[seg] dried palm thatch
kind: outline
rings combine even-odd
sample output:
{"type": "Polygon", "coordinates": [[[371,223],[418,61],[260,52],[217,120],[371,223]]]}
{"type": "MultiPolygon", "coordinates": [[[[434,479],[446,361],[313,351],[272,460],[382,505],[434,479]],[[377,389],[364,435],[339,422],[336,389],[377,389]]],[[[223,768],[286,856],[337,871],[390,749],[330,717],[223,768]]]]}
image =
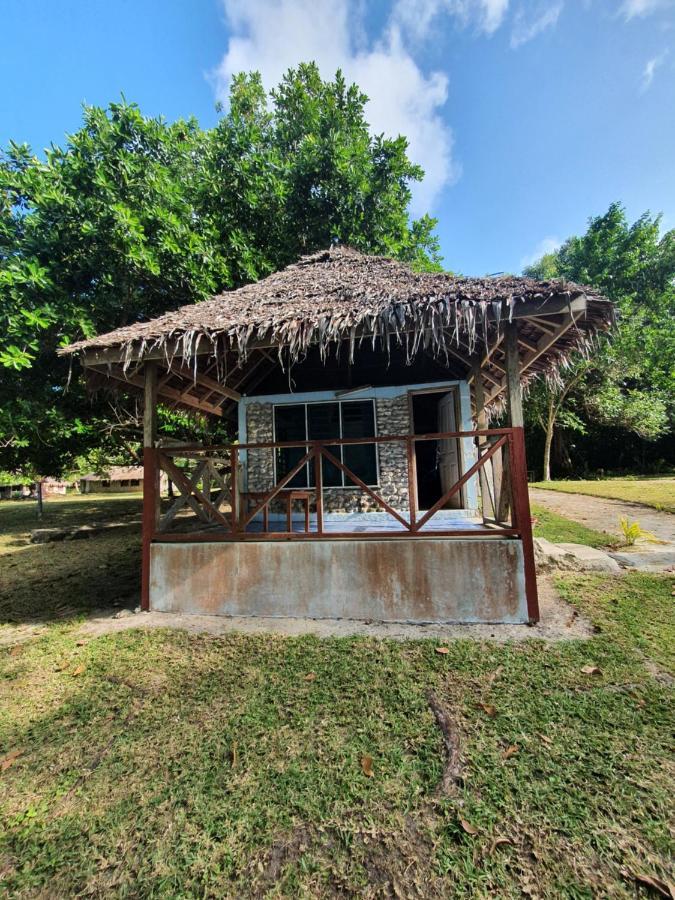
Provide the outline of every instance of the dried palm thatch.
{"type": "MultiPolygon", "coordinates": [[[[168,370],[177,362],[184,366],[205,355],[218,362],[234,354],[240,364],[255,347],[276,347],[282,364],[289,365],[301,360],[310,347],[318,348],[323,358],[346,347],[352,360],[356,349],[364,342],[387,353],[393,343],[404,348],[408,362],[422,349],[447,361],[449,352],[460,350],[467,359],[488,350],[501,333],[503,323],[526,310],[543,315],[554,300],[561,314],[579,298],[586,298],[585,313],[534,362],[528,375],[541,374],[552,376],[573,350],[585,350],[595,334],[610,327],[614,317],[612,304],[592,290],[577,284],[509,276],[499,277],[467,278],[435,273],[416,273],[402,263],[385,257],[365,255],[350,248],[337,246],[308,256],[257,283],[218,295],[205,302],[187,305],[147,322],[135,323],[64,348],[60,353],[93,355],[99,363],[112,359],[125,371],[131,363],[160,354],[168,370]]],[[[547,332],[538,330],[533,318],[523,319],[525,340],[535,341],[547,332]]],[[[218,370],[219,379],[227,380],[226,366],[218,370]]]]}

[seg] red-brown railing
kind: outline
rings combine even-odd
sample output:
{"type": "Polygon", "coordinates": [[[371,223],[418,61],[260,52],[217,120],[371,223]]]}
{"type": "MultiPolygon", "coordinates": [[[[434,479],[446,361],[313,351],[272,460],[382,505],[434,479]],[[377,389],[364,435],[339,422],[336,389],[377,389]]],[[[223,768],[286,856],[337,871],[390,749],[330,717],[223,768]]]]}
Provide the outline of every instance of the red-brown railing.
{"type": "Polygon", "coordinates": [[[145,450],[144,552],[144,596],[148,591],[149,546],[152,541],[209,541],[350,539],[355,540],[407,537],[519,537],[523,542],[528,599],[536,594],[536,589],[523,430],[519,427],[473,431],[283,442],[264,442],[215,446],[180,446],[145,450]],[[407,509],[398,509],[382,495],[381,488],[368,485],[334,453],[336,447],[360,445],[389,445],[398,443],[405,446],[408,498],[407,509]],[[417,500],[417,445],[424,441],[444,441],[469,439],[474,443],[476,459],[428,510],[419,510],[417,500]],[[398,524],[398,530],[379,528],[374,521],[365,533],[339,529],[334,518],[326,529],[324,494],[337,488],[323,484],[323,461],[329,462],[342,473],[345,484],[367,495],[375,505],[398,524]],[[252,492],[243,490],[242,458],[254,452],[301,448],[305,454],[269,488],[252,492]],[[432,521],[473,478],[479,478],[482,509],[480,523],[432,521]],[[159,470],[165,471],[178,493],[163,512],[159,512],[159,470]],[[291,483],[302,468],[313,465],[314,484],[294,489],[291,483]],[[294,499],[305,505],[304,528],[294,530],[292,512],[294,499]],[[275,519],[270,526],[270,508],[281,501],[286,504],[285,529],[275,519]],[[310,501],[316,507],[313,520],[309,512],[310,501]]]}

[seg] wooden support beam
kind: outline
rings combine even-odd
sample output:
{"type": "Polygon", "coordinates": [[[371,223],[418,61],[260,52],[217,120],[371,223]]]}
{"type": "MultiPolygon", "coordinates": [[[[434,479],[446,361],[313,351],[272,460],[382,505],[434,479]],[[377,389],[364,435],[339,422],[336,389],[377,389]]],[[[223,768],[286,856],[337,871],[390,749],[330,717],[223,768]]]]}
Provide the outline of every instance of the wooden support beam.
{"type": "Polygon", "coordinates": [[[517,338],[518,326],[516,322],[506,323],[505,330],[506,374],[506,382],[508,398],[508,404],[509,424],[513,427],[523,427],[524,421],[522,398],[522,390],[520,381],[521,367],[517,338]]]}
{"type": "MultiPolygon", "coordinates": [[[[176,389],[158,382],[157,389],[157,398],[170,400],[178,404],[186,405],[200,410],[207,413],[221,417],[223,413],[221,407],[206,402],[188,393],[183,393],[176,389]]],[[[105,377],[143,389],[146,387],[142,376],[133,376],[127,377],[119,371],[102,372],[98,367],[89,367],[105,377]]]]}
{"type": "Polygon", "coordinates": [[[193,383],[209,389],[209,393],[216,393],[228,399],[237,401],[241,400],[241,394],[236,390],[225,385],[206,375],[199,372],[195,373],[188,367],[182,365],[176,368],[172,368],[171,372],[181,375],[184,379],[188,379],[193,383]]]}
{"type": "MultiPolygon", "coordinates": [[[[490,488],[493,475],[493,468],[495,456],[479,470],[479,480],[483,521],[485,525],[486,520],[496,518],[496,506],[490,488]]],[[[482,431],[487,429],[487,416],[485,408],[485,395],[483,379],[481,375],[481,367],[482,363],[480,359],[475,359],[472,366],[474,403],[475,407],[475,418],[477,430],[482,431]]],[[[486,438],[480,436],[476,438],[477,451],[480,457],[488,445],[486,438]]]]}
{"type": "Polygon", "coordinates": [[[141,606],[143,610],[149,610],[150,580],[150,564],[151,542],[158,529],[160,516],[160,472],[158,464],[156,445],[157,437],[157,390],[158,374],[156,362],[145,364],[144,376],[141,380],[144,392],[143,438],[144,449],[143,464],[144,470],[143,493],[142,538],[141,606]]]}
{"type": "MultiPolygon", "coordinates": [[[[572,327],[574,326],[583,313],[577,313],[579,314],[566,316],[554,331],[547,332],[536,345],[536,350],[531,351],[524,356],[521,363],[520,368],[521,375],[525,373],[556,341],[572,327]]],[[[492,391],[486,401],[486,405],[491,404],[506,386],[505,382],[499,388],[492,391]]],[[[512,325],[517,323],[508,323],[512,325]]]]}
{"type": "Polygon", "coordinates": [[[157,437],[157,403],[158,381],[158,368],[155,362],[146,363],[144,377],[136,379],[143,384],[144,392],[144,415],[143,419],[144,427],[144,447],[154,447],[157,437]]]}

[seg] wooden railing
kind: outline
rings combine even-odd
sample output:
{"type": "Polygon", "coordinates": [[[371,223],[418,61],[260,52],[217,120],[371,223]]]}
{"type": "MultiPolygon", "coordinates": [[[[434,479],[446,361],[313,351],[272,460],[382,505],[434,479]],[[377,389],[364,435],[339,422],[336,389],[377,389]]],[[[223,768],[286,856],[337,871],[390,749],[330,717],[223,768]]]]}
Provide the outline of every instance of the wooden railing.
{"type": "MultiPolygon", "coordinates": [[[[386,534],[422,535],[432,531],[433,520],[472,479],[480,478],[483,528],[433,528],[433,534],[520,534],[522,522],[522,495],[527,489],[522,430],[502,428],[480,431],[285,442],[265,442],[216,446],[187,446],[159,448],[148,452],[150,468],[164,471],[178,494],[157,518],[152,537],[171,534],[177,524],[185,524],[185,512],[194,514],[189,524],[213,535],[213,529],[231,540],[292,538],[297,539],[342,535],[333,528],[324,532],[325,493],[336,488],[323,483],[324,460],[342,474],[345,487],[352,487],[368,497],[375,509],[383,511],[399,524],[397,532],[386,530],[386,534]],[[458,440],[469,439],[474,443],[476,459],[428,510],[419,510],[417,500],[417,447],[421,442],[458,440]],[[382,489],[368,484],[336,455],[338,447],[365,445],[380,447],[399,443],[405,447],[408,501],[403,509],[395,507],[382,493],[382,489]],[[272,453],[285,449],[302,450],[302,455],[273,485],[252,492],[245,490],[242,463],[250,453],[265,451],[272,453]],[[288,500],[290,493],[307,495],[315,511],[309,529],[269,527],[272,504],[288,500]],[[299,489],[291,485],[298,474],[307,466],[312,466],[314,483],[299,489]]],[[[156,472],[150,471],[150,481],[157,482],[156,472]]],[[[379,535],[374,525],[367,535],[379,535]]]]}
{"type": "Polygon", "coordinates": [[[503,428],[486,430],[359,438],[235,444],[223,446],[192,446],[147,448],[144,461],[143,596],[146,604],[149,590],[149,547],[153,541],[335,540],[348,539],[355,540],[410,537],[508,537],[522,540],[528,605],[536,611],[536,584],[523,428],[503,428]],[[475,460],[429,509],[419,510],[417,500],[417,446],[424,441],[471,440],[475,460]],[[335,454],[338,447],[365,445],[379,446],[397,444],[405,446],[408,502],[402,510],[382,496],[382,489],[367,484],[335,454]],[[341,472],[345,483],[369,497],[375,508],[387,514],[396,523],[395,530],[369,525],[367,531],[340,530],[335,516],[326,529],[325,493],[335,488],[323,485],[324,460],[341,472]],[[271,487],[253,493],[244,489],[244,467],[254,452],[286,449],[301,450],[303,455],[271,487]],[[452,499],[473,479],[479,479],[481,502],[479,522],[461,519],[433,521],[452,499]],[[159,471],[164,471],[178,493],[159,510],[159,471]],[[313,466],[314,483],[297,490],[291,484],[302,468],[313,466]],[[305,503],[305,515],[295,530],[290,508],[295,497],[305,503]],[[271,506],[286,503],[287,517],[270,516],[271,506]],[[309,504],[314,506],[314,515],[310,517],[309,504]]]}

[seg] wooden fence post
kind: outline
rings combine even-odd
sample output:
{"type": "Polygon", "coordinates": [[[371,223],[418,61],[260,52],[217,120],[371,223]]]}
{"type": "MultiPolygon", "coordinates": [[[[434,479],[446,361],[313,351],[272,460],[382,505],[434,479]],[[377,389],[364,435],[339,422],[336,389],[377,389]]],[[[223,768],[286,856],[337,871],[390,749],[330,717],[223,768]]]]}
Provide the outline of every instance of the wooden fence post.
{"type": "Polygon", "coordinates": [[[519,531],[522,545],[524,564],[525,586],[529,622],[538,622],[540,617],[539,610],[531,515],[529,501],[524,433],[524,428],[513,428],[511,439],[511,451],[509,455],[514,524],[519,531]]]}
{"type": "Polygon", "coordinates": [[[150,608],[150,565],[151,543],[159,525],[160,507],[160,471],[158,463],[158,454],[155,446],[157,434],[157,363],[148,361],[145,365],[144,403],[144,442],[143,462],[144,472],[143,495],[141,607],[145,612],[150,608]]]}

